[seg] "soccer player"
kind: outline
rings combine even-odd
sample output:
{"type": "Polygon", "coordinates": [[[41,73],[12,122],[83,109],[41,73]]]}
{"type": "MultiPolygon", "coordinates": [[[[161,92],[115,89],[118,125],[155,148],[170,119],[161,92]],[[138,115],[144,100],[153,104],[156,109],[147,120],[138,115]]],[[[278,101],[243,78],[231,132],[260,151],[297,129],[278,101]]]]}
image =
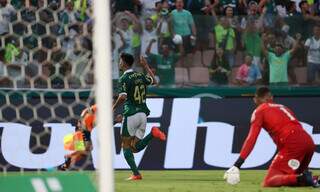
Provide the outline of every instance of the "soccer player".
{"type": "MultiPolygon", "coordinates": [[[[58,168],[61,170],[67,170],[73,165],[77,162],[86,157],[87,157],[92,150],[91,133],[91,132],[95,126],[97,108],[96,104],[93,105],[83,110],[80,116],[80,119],[77,124],[74,136],[78,139],[76,140],[84,143],[84,150],[76,150],[72,153],[65,156],[65,162],[58,168]]],[[[122,115],[117,115],[113,123],[114,124],[122,121],[122,115]]]]}
{"type": "Polygon", "coordinates": [[[240,181],[239,174],[239,169],[252,150],[255,144],[262,127],[267,131],[277,146],[278,152],[274,158],[270,166],[267,174],[263,182],[264,187],[297,186],[318,186],[319,184],[318,178],[312,177],[312,173],[308,171],[308,166],[311,160],[316,147],[311,137],[303,128],[292,111],[284,105],[274,103],[272,94],[267,87],[261,87],[256,92],[254,99],[254,101],[257,106],[252,115],[251,120],[251,125],[249,133],[241,149],[240,156],[233,166],[225,174],[224,178],[227,179],[228,183],[235,184],[240,181]]]}
{"type": "Polygon", "coordinates": [[[142,178],[134,159],[133,153],[137,153],[145,148],[154,137],[162,141],[166,140],[166,136],[158,127],[153,127],[150,133],[143,138],[146,129],[147,117],[150,112],[146,104],[147,85],[152,85],[157,83],[153,73],[146,61],[142,56],[140,59],[140,63],[148,75],[136,72],[132,68],[134,61],[134,57],[131,55],[123,52],[120,56],[120,69],[124,72],[119,81],[119,95],[113,106],[113,111],[119,106],[124,103],[124,107],[122,129],[121,133],[122,145],[124,156],[133,173],[127,180],[141,180],[142,178]]]}

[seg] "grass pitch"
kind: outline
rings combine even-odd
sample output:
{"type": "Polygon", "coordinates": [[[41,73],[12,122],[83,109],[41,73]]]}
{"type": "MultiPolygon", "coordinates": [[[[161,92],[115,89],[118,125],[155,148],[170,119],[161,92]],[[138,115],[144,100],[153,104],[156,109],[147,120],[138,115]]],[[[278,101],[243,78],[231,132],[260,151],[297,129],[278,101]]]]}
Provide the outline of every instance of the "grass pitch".
{"type": "MultiPolygon", "coordinates": [[[[255,170],[246,171],[241,169],[241,182],[234,186],[228,185],[222,178],[225,171],[198,171],[182,170],[180,171],[142,171],[143,180],[134,182],[124,181],[129,175],[130,171],[116,171],[115,176],[115,184],[116,192],[187,192],[310,192],[320,191],[320,188],[316,189],[309,187],[299,187],[295,188],[291,187],[271,188],[262,188],[261,185],[263,179],[267,171],[255,170]]],[[[320,174],[320,171],[313,171],[314,174],[320,174]]]]}
{"type": "MultiPolygon", "coordinates": [[[[266,172],[265,170],[241,170],[241,181],[239,184],[232,186],[228,184],[222,179],[224,172],[223,170],[219,171],[213,170],[202,171],[184,170],[170,170],[168,171],[141,171],[143,178],[141,181],[126,181],[125,179],[130,175],[131,171],[115,171],[115,191],[118,192],[320,192],[320,188],[316,189],[311,187],[292,187],[270,188],[262,188],[261,184],[266,172]]],[[[82,174],[89,176],[91,181],[97,186],[97,180],[96,173],[90,171],[76,172],[72,171],[68,172],[61,172],[52,171],[48,172],[33,172],[17,173],[9,172],[6,176],[30,176],[34,177],[41,176],[47,177],[58,176],[70,176],[70,180],[72,181],[72,177],[75,173],[82,174]]],[[[320,169],[312,172],[316,175],[320,175],[320,169]]],[[[20,192],[19,190],[10,190],[7,192],[20,192]]],[[[3,186],[0,185],[0,192],[2,192],[3,186]]],[[[29,190],[23,190],[22,192],[29,192],[29,190]]],[[[16,186],[11,186],[15,189],[16,186]]],[[[83,191],[86,192],[92,192],[90,191],[83,191]]],[[[1,176],[0,178],[0,184],[1,182],[1,176]]],[[[73,185],[76,183],[70,183],[73,185]]]]}

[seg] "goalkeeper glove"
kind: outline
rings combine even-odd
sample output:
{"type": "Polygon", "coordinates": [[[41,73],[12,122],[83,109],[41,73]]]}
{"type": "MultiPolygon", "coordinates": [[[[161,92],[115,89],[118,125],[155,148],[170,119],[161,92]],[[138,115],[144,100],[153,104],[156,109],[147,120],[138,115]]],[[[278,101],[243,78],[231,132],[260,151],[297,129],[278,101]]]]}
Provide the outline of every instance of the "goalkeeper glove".
{"type": "Polygon", "coordinates": [[[234,185],[240,182],[240,171],[238,167],[234,166],[233,166],[227,170],[224,175],[224,178],[228,184],[234,185]]]}

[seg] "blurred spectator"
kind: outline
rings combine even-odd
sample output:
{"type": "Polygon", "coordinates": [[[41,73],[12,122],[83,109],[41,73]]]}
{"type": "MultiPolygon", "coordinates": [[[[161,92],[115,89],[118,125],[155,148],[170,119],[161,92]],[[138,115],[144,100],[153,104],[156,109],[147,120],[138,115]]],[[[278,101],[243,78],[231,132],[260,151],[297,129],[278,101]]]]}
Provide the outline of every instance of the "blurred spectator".
{"type": "Polygon", "coordinates": [[[20,51],[19,49],[19,54],[15,57],[13,62],[11,62],[13,63],[11,64],[22,65],[26,66],[28,63],[29,62],[29,58],[27,50],[23,49],[21,49],[20,51]]]}
{"type": "Polygon", "coordinates": [[[245,50],[246,54],[251,55],[253,58],[253,63],[257,66],[261,67],[261,39],[259,29],[256,24],[254,20],[249,20],[247,24],[246,23],[246,28],[243,34],[242,39],[243,46],[245,50]]]}
{"type": "Polygon", "coordinates": [[[228,6],[227,6],[224,11],[224,14],[229,23],[230,27],[233,27],[231,28],[237,29],[239,26],[239,21],[238,16],[234,15],[234,9],[232,7],[228,6]]]}
{"type": "Polygon", "coordinates": [[[245,30],[248,22],[253,23],[254,23],[256,28],[259,29],[261,29],[263,25],[263,14],[261,15],[259,15],[258,4],[256,1],[251,0],[248,5],[247,16],[242,18],[240,26],[242,30],[245,30]]]}
{"type": "Polygon", "coordinates": [[[63,39],[62,44],[62,51],[63,51],[68,55],[72,52],[73,52],[76,42],[76,38],[77,34],[76,30],[72,29],[69,31],[69,35],[63,39]]]}
{"type": "Polygon", "coordinates": [[[187,0],[185,4],[185,9],[189,11],[193,16],[194,21],[197,32],[196,41],[196,49],[201,51],[201,62],[204,66],[204,58],[203,54],[204,50],[208,47],[209,40],[208,42],[209,37],[209,33],[211,32],[212,27],[214,24],[214,22],[210,14],[212,14],[213,10],[217,4],[212,3],[208,0],[187,0]]]}
{"type": "Polygon", "coordinates": [[[293,46],[295,42],[295,39],[291,36],[288,34],[289,28],[289,26],[287,25],[283,25],[281,28],[280,34],[279,34],[282,40],[283,40],[283,44],[285,49],[291,49],[293,46]]]}
{"type": "Polygon", "coordinates": [[[91,52],[89,51],[83,50],[78,47],[74,49],[74,51],[70,53],[71,54],[66,57],[66,60],[73,64],[72,66],[73,66],[72,74],[79,76],[85,75],[86,70],[89,66],[89,64],[91,61],[91,52]]]}
{"type": "Polygon", "coordinates": [[[140,5],[140,1],[138,0],[115,0],[114,13],[122,12],[125,11],[129,11],[136,14],[138,13],[138,6],[140,5]]]}
{"type": "Polygon", "coordinates": [[[76,23],[77,22],[76,11],[74,9],[74,5],[73,1],[68,1],[66,4],[66,8],[61,12],[59,14],[59,20],[65,25],[71,24],[71,25],[76,23]]]}
{"type": "Polygon", "coordinates": [[[226,59],[224,54],[224,50],[221,48],[216,48],[216,52],[211,62],[211,65],[209,69],[210,79],[209,85],[213,86],[222,85],[227,85],[229,81],[229,77],[231,72],[230,67],[226,59]]]}
{"type": "Polygon", "coordinates": [[[277,15],[282,18],[287,17],[286,1],[278,1],[278,2],[275,9],[276,9],[277,15]]]}
{"type": "Polygon", "coordinates": [[[277,38],[275,34],[276,33],[269,33],[267,37],[268,43],[268,47],[267,47],[269,51],[270,51],[274,52],[276,44],[277,44],[277,38]]]}
{"type": "MultiPolygon", "coordinates": [[[[190,12],[184,9],[183,10],[184,4],[183,0],[176,0],[175,4],[176,8],[176,9],[171,12],[171,18],[172,24],[171,24],[173,36],[177,34],[182,36],[183,41],[179,48],[181,56],[182,57],[184,55],[192,52],[195,44],[196,36],[196,29],[193,18],[190,12]]],[[[182,62],[183,64],[183,59],[182,62]]]]}
{"type": "Polygon", "coordinates": [[[156,65],[156,73],[158,76],[160,81],[159,84],[161,86],[170,86],[170,87],[174,86],[175,82],[175,66],[179,59],[179,55],[174,53],[170,50],[170,46],[168,44],[164,44],[161,46],[162,50],[161,54],[154,54],[150,53],[151,49],[150,43],[149,45],[146,52],[147,55],[149,60],[151,60],[155,61],[156,65]]]}
{"type": "Polygon", "coordinates": [[[276,5],[275,0],[262,0],[259,2],[259,6],[260,12],[264,12],[265,15],[264,19],[264,23],[265,27],[271,28],[274,27],[274,20],[277,14],[276,9],[276,5]]]}
{"type": "Polygon", "coordinates": [[[158,19],[160,18],[162,9],[162,1],[158,0],[155,4],[155,9],[154,13],[149,16],[153,21],[155,25],[158,23],[158,19]]]}
{"type": "MultiPolygon", "coordinates": [[[[263,37],[262,48],[263,53],[266,57],[268,61],[269,67],[269,83],[272,85],[287,85],[288,83],[288,64],[289,60],[292,55],[296,50],[297,49],[299,44],[296,42],[293,48],[287,51],[285,51],[283,45],[277,42],[274,48],[274,53],[270,51],[268,51],[265,45],[265,44],[267,40],[267,37],[264,33],[263,37]]],[[[297,36],[297,40],[301,40],[301,36],[297,36]]]]}
{"type": "Polygon", "coordinates": [[[7,0],[0,0],[0,36],[7,34],[9,31],[9,24],[11,20],[11,19],[16,13],[16,11],[12,5],[7,2],[7,0]]]}
{"type": "MultiPolygon", "coordinates": [[[[168,44],[171,45],[172,43],[171,34],[169,26],[170,19],[169,6],[168,2],[167,0],[163,0],[161,6],[161,10],[160,15],[157,16],[158,25],[159,33],[159,43],[160,45],[164,44],[168,44]]],[[[152,20],[155,22],[155,19],[152,20]]]]}
{"type": "Polygon", "coordinates": [[[296,34],[298,33],[302,34],[302,38],[305,39],[304,31],[305,31],[304,27],[296,27],[298,26],[302,26],[304,22],[304,20],[301,13],[297,11],[296,3],[294,1],[290,1],[287,8],[288,10],[288,17],[286,18],[286,22],[289,26],[289,33],[291,36],[296,34]]]}
{"type": "Polygon", "coordinates": [[[141,55],[146,56],[146,54],[147,48],[151,47],[150,48],[149,52],[153,54],[158,54],[158,38],[159,30],[154,27],[153,21],[151,18],[147,18],[145,19],[144,28],[141,34],[141,55]]]}
{"type": "Polygon", "coordinates": [[[302,34],[304,40],[310,36],[308,35],[312,33],[312,26],[313,26],[315,22],[319,22],[320,21],[320,17],[314,16],[310,11],[310,6],[306,0],[302,0],[299,4],[300,10],[301,8],[301,13],[303,17],[303,32],[302,34]]]}
{"type": "Polygon", "coordinates": [[[11,43],[6,44],[5,49],[5,62],[8,63],[12,63],[15,59],[20,53],[20,51],[18,47],[16,46],[14,41],[11,43]]]}
{"type": "Polygon", "coordinates": [[[241,30],[238,16],[234,15],[234,10],[232,7],[228,6],[227,6],[224,11],[225,18],[226,18],[229,23],[229,26],[234,29],[233,30],[235,34],[235,48],[231,54],[228,50],[227,52],[227,56],[229,63],[232,66],[234,66],[235,62],[235,56],[237,48],[239,49],[243,48],[241,46],[241,30]]]}
{"type": "Polygon", "coordinates": [[[161,2],[161,0],[140,0],[141,6],[142,6],[142,10],[141,12],[142,16],[147,17],[149,17],[155,14],[156,12],[156,3],[161,2]]]}
{"type": "MultiPolygon", "coordinates": [[[[279,35],[281,37],[282,43],[285,49],[288,50],[292,49],[295,43],[296,43],[295,39],[288,34],[289,28],[289,26],[285,24],[281,27],[281,31],[279,35]]],[[[297,56],[297,53],[299,50],[302,51],[304,50],[299,47],[298,50],[292,55],[289,61],[288,66],[288,75],[291,81],[291,83],[295,84],[297,83],[297,79],[295,71],[297,61],[296,63],[294,60],[297,56]]]]}
{"type": "MultiPolygon", "coordinates": [[[[74,8],[75,12],[76,10],[77,18],[78,20],[84,22],[89,19],[87,14],[88,13],[86,12],[91,10],[88,10],[88,6],[89,6],[93,3],[89,3],[91,2],[87,0],[73,0],[74,8]]],[[[57,0],[52,0],[55,1],[57,0]]]]}
{"type": "MultiPolygon", "coordinates": [[[[112,22],[117,26],[117,20],[119,23],[119,28],[116,28],[116,31],[119,31],[119,33],[123,38],[125,43],[124,48],[120,51],[127,53],[129,53],[135,55],[135,48],[139,49],[140,47],[140,36],[136,36],[141,32],[141,26],[137,17],[133,14],[127,11],[117,14],[112,22]],[[132,21],[132,24],[130,24],[130,21],[132,21]]],[[[139,52],[140,54],[140,49],[139,52]]]]}
{"type": "Polygon", "coordinates": [[[308,70],[307,75],[308,83],[314,83],[316,76],[316,74],[319,74],[320,70],[320,25],[316,25],[313,29],[313,36],[307,39],[305,43],[305,46],[308,51],[308,55],[307,58],[308,66],[307,64],[308,70]]]}
{"type": "Polygon", "coordinates": [[[219,2],[220,6],[220,12],[223,13],[224,13],[226,8],[229,7],[230,7],[235,11],[239,10],[237,9],[239,1],[237,0],[219,0],[216,2],[219,2]]]}
{"type": "MultiPolygon", "coordinates": [[[[261,39],[261,44],[264,43],[268,51],[273,52],[274,52],[276,43],[276,38],[274,34],[269,32],[270,33],[263,33],[261,39]],[[266,40],[262,41],[262,37],[266,38],[264,39],[266,40]]],[[[269,84],[269,76],[270,76],[269,72],[269,68],[268,59],[267,61],[266,55],[262,54],[261,65],[262,66],[261,68],[262,78],[263,84],[269,84]]],[[[261,51],[263,54],[262,50],[261,51]]]]}
{"type": "Polygon", "coordinates": [[[228,63],[230,67],[233,67],[235,62],[234,57],[236,46],[236,38],[234,29],[231,27],[226,17],[221,17],[219,23],[214,27],[214,31],[215,37],[216,47],[222,48],[225,55],[228,63]]]}
{"type": "Polygon", "coordinates": [[[261,74],[260,69],[257,65],[253,63],[252,57],[249,55],[248,54],[245,58],[245,63],[240,66],[237,72],[236,76],[236,80],[238,85],[255,85],[259,83],[259,80],[263,79],[261,74]]]}
{"type": "Polygon", "coordinates": [[[292,16],[301,12],[298,12],[296,2],[295,0],[290,0],[287,4],[286,8],[288,16],[292,16]]]}
{"type": "Polygon", "coordinates": [[[125,46],[125,40],[120,31],[116,31],[113,33],[112,46],[112,64],[113,62],[112,69],[112,79],[114,80],[119,79],[119,60],[119,56],[121,51],[125,46]]]}

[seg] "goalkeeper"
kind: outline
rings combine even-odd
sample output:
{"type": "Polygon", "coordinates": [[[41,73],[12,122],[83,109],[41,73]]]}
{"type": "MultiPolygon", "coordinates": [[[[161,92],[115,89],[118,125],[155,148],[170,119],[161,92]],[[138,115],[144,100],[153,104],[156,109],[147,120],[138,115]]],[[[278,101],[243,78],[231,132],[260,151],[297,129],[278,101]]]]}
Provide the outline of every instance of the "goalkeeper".
{"type": "Polygon", "coordinates": [[[231,184],[237,184],[240,180],[239,169],[252,150],[255,144],[262,127],[268,132],[277,146],[278,152],[274,158],[270,166],[267,174],[263,182],[264,187],[297,186],[308,186],[319,187],[319,182],[317,177],[313,177],[311,172],[308,171],[308,166],[311,160],[316,147],[311,137],[303,128],[291,110],[283,105],[277,104],[273,102],[273,97],[267,87],[262,87],[257,90],[254,99],[254,101],[257,106],[252,115],[251,120],[251,127],[248,135],[242,147],[239,158],[235,163],[225,174],[224,178],[231,184]]]}
{"type": "MultiPolygon", "coordinates": [[[[64,143],[66,145],[64,146],[66,150],[74,151],[74,152],[65,156],[65,163],[60,166],[59,169],[62,170],[66,170],[68,169],[77,162],[84,158],[88,156],[92,149],[91,134],[91,132],[95,126],[96,115],[97,107],[96,105],[92,105],[92,106],[87,108],[82,111],[81,115],[76,127],[75,133],[70,135],[69,138],[66,135],[64,143]]],[[[123,120],[121,115],[117,115],[113,123],[114,124],[119,123],[123,120]]]]}

